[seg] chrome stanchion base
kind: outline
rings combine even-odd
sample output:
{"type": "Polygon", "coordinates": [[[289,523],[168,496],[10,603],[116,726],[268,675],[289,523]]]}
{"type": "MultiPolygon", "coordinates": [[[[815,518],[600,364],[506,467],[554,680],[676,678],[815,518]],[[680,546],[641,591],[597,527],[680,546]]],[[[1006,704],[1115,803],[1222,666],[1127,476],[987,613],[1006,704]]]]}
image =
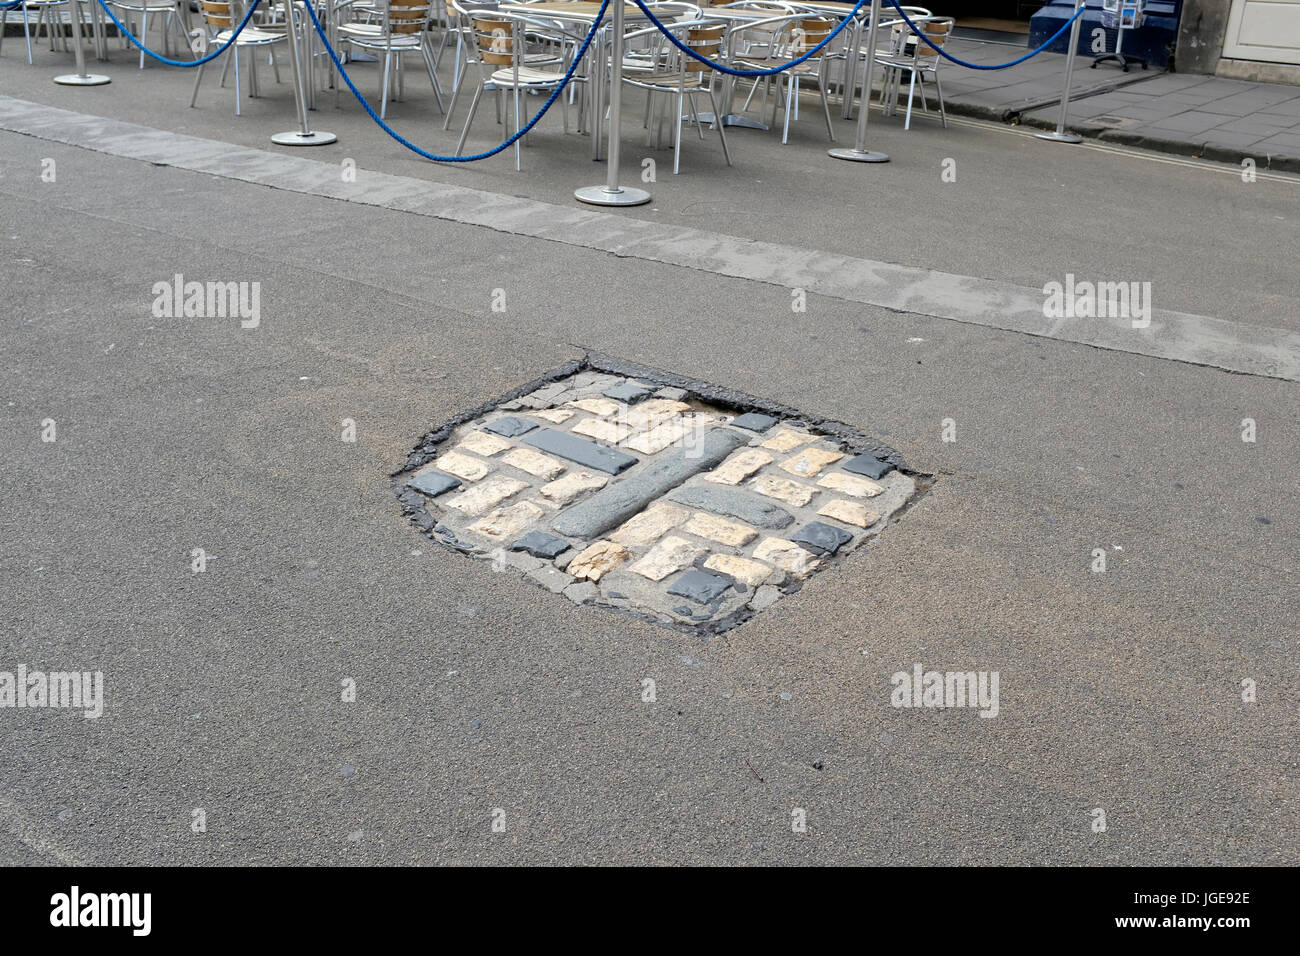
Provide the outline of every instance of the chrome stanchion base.
{"type": "Polygon", "coordinates": [[[834,158],[851,161],[870,163],[882,163],[891,161],[889,156],[881,152],[869,150],[859,150],[855,148],[834,148],[828,150],[828,155],[834,158]]]}
{"type": "Polygon", "coordinates": [[[650,202],[652,197],[649,192],[640,189],[624,187],[611,188],[607,185],[586,187],[575,190],[575,198],[584,203],[607,206],[631,206],[644,204],[650,202]]]}
{"type": "Polygon", "coordinates": [[[1033,137],[1049,141],[1077,144],[1083,141],[1082,137],[1076,134],[1065,132],[1042,132],[1034,133],[1033,137]]]}
{"type": "Polygon", "coordinates": [[[286,146],[315,146],[331,144],[337,142],[337,136],[331,132],[315,131],[304,133],[297,131],[290,131],[272,135],[271,140],[274,144],[286,146]]]}
{"type": "Polygon", "coordinates": [[[109,76],[92,74],[68,74],[54,77],[54,82],[61,85],[78,86],[97,86],[109,84],[111,80],[109,76]]]}

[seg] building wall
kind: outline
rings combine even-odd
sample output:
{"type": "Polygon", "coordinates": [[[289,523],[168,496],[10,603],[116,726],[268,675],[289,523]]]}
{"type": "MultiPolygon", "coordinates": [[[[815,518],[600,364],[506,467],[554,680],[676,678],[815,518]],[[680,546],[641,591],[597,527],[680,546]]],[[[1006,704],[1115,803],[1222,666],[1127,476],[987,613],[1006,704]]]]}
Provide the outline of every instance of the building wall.
{"type": "Polygon", "coordinates": [[[1214,74],[1223,50],[1226,27],[1232,0],[1183,0],[1182,14],[1177,37],[1176,66],[1178,72],[1201,74],[1214,74]]]}

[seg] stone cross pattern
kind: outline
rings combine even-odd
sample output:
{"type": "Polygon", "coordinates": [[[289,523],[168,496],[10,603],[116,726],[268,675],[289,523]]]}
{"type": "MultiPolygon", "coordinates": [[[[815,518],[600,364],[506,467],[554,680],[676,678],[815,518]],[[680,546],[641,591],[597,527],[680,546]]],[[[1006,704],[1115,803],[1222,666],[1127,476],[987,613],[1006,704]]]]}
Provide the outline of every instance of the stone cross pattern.
{"type": "Polygon", "coordinates": [[[619,608],[668,625],[721,631],[737,625],[800,587],[807,578],[876,535],[917,490],[913,479],[871,454],[856,454],[800,421],[755,412],[733,415],[683,389],[596,371],[582,371],[499,405],[482,417],[457,428],[440,445],[436,457],[407,475],[406,506],[435,539],[452,548],[511,570],[576,603],[619,608]]]}

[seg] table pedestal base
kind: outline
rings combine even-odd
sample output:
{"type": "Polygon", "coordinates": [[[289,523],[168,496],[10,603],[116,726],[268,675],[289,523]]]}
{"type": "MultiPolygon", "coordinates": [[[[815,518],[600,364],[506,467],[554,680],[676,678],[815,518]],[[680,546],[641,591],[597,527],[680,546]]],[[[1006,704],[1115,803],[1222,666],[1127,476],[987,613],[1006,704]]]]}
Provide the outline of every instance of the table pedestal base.
{"type": "Polygon", "coordinates": [[[314,146],[331,144],[337,142],[337,136],[331,132],[315,131],[304,133],[297,131],[290,131],[272,135],[271,140],[274,144],[285,146],[314,146]]]}
{"type": "Polygon", "coordinates": [[[54,77],[54,82],[61,85],[78,86],[94,86],[105,85],[111,82],[110,76],[91,74],[68,74],[54,77]]]}
{"type": "MultiPolygon", "coordinates": [[[[752,119],[743,115],[734,113],[722,116],[722,122],[725,127],[737,127],[755,129],[767,131],[771,128],[760,121],[752,119]]],[[[715,124],[718,120],[713,113],[703,112],[697,115],[698,124],[715,124]]]]}
{"type": "Polygon", "coordinates": [[[630,206],[648,203],[652,198],[650,193],[640,189],[624,187],[592,186],[575,190],[575,198],[582,202],[595,205],[612,206],[630,206]]]}
{"type": "Polygon", "coordinates": [[[1083,142],[1082,137],[1076,134],[1065,132],[1056,132],[1039,132],[1033,134],[1035,138],[1050,141],[1077,144],[1083,142]]]}
{"type": "Polygon", "coordinates": [[[890,161],[889,155],[880,152],[866,149],[848,148],[834,148],[827,151],[828,155],[834,158],[850,161],[870,163],[882,163],[890,161]]]}

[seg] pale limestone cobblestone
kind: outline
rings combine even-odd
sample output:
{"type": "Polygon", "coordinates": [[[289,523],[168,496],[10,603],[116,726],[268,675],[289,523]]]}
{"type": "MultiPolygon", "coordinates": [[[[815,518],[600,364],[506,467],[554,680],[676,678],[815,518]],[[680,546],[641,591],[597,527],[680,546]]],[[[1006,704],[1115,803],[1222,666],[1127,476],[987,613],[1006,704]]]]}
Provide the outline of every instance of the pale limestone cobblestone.
{"type": "Polygon", "coordinates": [[[751,479],[747,486],[757,493],[797,507],[806,506],[817,490],[802,483],[767,474],[763,474],[751,479]]]}
{"type": "Polygon", "coordinates": [[[844,499],[835,499],[824,504],[817,512],[819,516],[830,517],[842,522],[861,528],[865,528],[876,522],[879,517],[878,513],[861,502],[844,499]]]}
{"type": "Polygon", "coordinates": [[[616,445],[627,437],[631,431],[630,427],[620,422],[613,422],[599,418],[587,418],[573,426],[571,430],[576,434],[583,435],[607,444],[616,445]]]}
{"type": "MultiPolygon", "coordinates": [[[[452,474],[466,484],[438,494],[439,482],[416,494],[426,515],[420,524],[454,549],[492,562],[492,569],[516,573],[577,604],[597,604],[677,625],[728,627],[764,609],[876,535],[917,490],[913,478],[891,470],[876,481],[842,470],[857,452],[801,421],[783,420],[759,433],[729,425],[737,413],[710,405],[687,390],[634,379],[649,397],[618,387],[630,380],[602,373],[582,372],[550,383],[453,430],[434,451],[434,458],[409,475],[452,474]],[[652,475],[663,460],[675,461],[671,486],[657,479],[629,484],[617,494],[628,503],[641,487],[655,491],[629,519],[609,522],[600,536],[582,540],[551,526],[578,504],[598,516],[604,499],[582,504],[649,468],[652,475]],[[526,439],[546,428],[634,457],[635,464],[615,476],[530,448],[526,439]],[[848,539],[834,554],[817,555],[790,540],[815,521],[830,525],[848,539]],[[530,531],[550,537],[554,549],[570,546],[548,561],[509,548],[530,531]],[[534,427],[507,437],[482,430],[503,417],[534,427]],[[692,489],[716,489],[692,507],[663,499],[692,489]],[[689,460],[703,456],[704,436],[718,429],[705,460],[692,475],[689,460]],[[754,527],[729,513],[733,509],[768,527],[754,527]],[[631,404],[601,394],[608,389],[631,404]],[[716,446],[727,435],[740,440],[716,446]],[[679,594],[668,593],[685,577],[679,594]]],[[[589,522],[568,522],[575,531],[589,522]]]]}
{"type": "Polygon", "coordinates": [[[818,479],[817,485],[854,497],[874,497],[882,493],[884,489],[879,483],[871,479],[842,472],[831,472],[818,479]]]}
{"type": "Polygon", "coordinates": [[[468,481],[476,481],[481,479],[491,471],[491,466],[477,459],[453,450],[444,454],[437,459],[436,464],[438,469],[468,481]]]}
{"type": "Polygon", "coordinates": [[[454,450],[458,452],[469,452],[487,458],[512,447],[508,440],[480,431],[470,431],[461,441],[454,450]]]}
{"type": "Polygon", "coordinates": [[[557,459],[526,448],[516,448],[501,457],[502,462],[536,477],[548,480],[555,478],[566,470],[566,465],[557,459]]]}
{"type": "Polygon", "coordinates": [[[773,461],[773,457],[765,451],[750,448],[736,453],[717,468],[706,474],[706,479],[720,484],[737,485],[766,465],[773,461]]]}

